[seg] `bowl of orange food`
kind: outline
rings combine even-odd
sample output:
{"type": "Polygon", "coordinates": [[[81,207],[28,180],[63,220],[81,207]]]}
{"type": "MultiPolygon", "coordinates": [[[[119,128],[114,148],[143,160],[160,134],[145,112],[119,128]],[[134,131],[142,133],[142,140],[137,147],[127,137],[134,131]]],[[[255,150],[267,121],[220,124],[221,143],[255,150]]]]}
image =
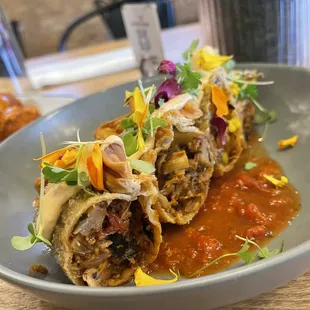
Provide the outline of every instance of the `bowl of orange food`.
{"type": "Polygon", "coordinates": [[[4,142],[0,147],[2,176],[5,181],[1,187],[2,213],[0,229],[1,254],[0,277],[43,299],[71,309],[99,309],[143,308],[200,309],[202,304],[209,309],[225,305],[258,295],[299,276],[309,268],[310,247],[308,219],[310,215],[305,203],[309,199],[307,153],[309,149],[309,90],[310,74],[308,70],[279,65],[253,64],[234,66],[230,56],[221,56],[210,47],[198,49],[195,43],[184,54],[184,62],[176,65],[168,60],[163,61],[158,70],[165,75],[120,86],[79,100],[37,121],[4,142]],[[11,152],[17,145],[19,152],[11,152]]]}

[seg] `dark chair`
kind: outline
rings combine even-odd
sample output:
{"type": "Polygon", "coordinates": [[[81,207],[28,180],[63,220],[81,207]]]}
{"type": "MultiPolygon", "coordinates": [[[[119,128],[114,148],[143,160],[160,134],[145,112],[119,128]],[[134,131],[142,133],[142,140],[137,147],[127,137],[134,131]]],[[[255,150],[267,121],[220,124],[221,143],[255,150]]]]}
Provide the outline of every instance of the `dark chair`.
{"type": "Polygon", "coordinates": [[[173,7],[170,1],[164,0],[114,0],[112,3],[106,4],[106,1],[102,0],[94,0],[95,9],[92,11],[80,17],[71,23],[67,28],[63,34],[60,40],[58,47],[58,51],[66,51],[66,44],[71,34],[79,25],[92,18],[96,16],[101,16],[104,22],[109,28],[112,34],[116,39],[125,37],[126,33],[124,27],[121,14],[121,6],[126,3],[154,2],[157,3],[159,18],[160,20],[161,28],[166,28],[174,26],[174,20],[173,7]]]}

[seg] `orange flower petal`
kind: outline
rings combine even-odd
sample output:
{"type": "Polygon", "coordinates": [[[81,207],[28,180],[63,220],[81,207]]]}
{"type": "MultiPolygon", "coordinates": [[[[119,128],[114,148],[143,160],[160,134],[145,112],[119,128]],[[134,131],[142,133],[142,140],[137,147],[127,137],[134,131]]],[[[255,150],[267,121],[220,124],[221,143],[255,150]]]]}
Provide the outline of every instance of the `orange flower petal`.
{"type": "Polygon", "coordinates": [[[228,104],[228,99],[227,97],[221,88],[216,85],[212,85],[211,98],[213,103],[216,107],[217,108],[216,113],[217,116],[221,117],[228,114],[229,113],[228,104]]]}
{"type": "Polygon", "coordinates": [[[92,157],[91,155],[87,158],[86,163],[87,167],[91,183],[96,188],[98,187],[97,182],[97,171],[92,159],[92,157]]]}
{"type": "Polygon", "coordinates": [[[295,146],[297,142],[299,137],[297,136],[294,136],[290,137],[290,138],[278,141],[278,148],[281,150],[285,149],[291,146],[291,147],[295,146]]]}
{"type": "Polygon", "coordinates": [[[97,180],[96,182],[97,186],[96,188],[100,190],[104,190],[103,179],[103,161],[101,149],[99,144],[97,142],[94,146],[92,154],[92,160],[95,167],[97,171],[96,178],[97,176],[97,180]]]}
{"type": "Polygon", "coordinates": [[[68,149],[69,148],[61,148],[63,149],[56,150],[44,156],[37,158],[32,159],[35,161],[42,160],[42,162],[39,167],[41,168],[44,166],[43,162],[45,162],[51,165],[55,165],[53,164],[58,160],[65,154],[68,149]]]}
{"type": "Polygon", "coordinates": [[[70,166],[71,164],[75,163],[77,157],[78,151],[78,149],[74,149],[70,150],[67,150],[63,156],[58,160],[54,163],[54,166],[61,168],[66,168],[70,166]]]}

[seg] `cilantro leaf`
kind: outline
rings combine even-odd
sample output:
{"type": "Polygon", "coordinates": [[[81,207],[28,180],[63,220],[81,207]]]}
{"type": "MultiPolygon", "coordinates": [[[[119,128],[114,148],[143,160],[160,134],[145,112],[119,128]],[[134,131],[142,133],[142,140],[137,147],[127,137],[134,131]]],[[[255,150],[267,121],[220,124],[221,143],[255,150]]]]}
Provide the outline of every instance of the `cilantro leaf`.
{"type": "Polygon", "coordinates": [[[197,38],[195,41],[194,39],[190,46],[182,55],[185,61],[190,61],[190,59],[193,53],[197,48],[199,44],[199,40],[197,38]]]}
{"type": "Polygon", "coordinates": [[[237,252],[236,251],[236,255],[240,257],[244,262],[248,264],[254,261],[256,254],[252,252],[249,251],[249,247],[250,248],[248,239],[247,238],[243,245],[241,249],[237,252]]]}
{"type": "Polygon", "coordinates": [[[200,79],[202,75],[198,72],[192,71],[190,64],[186,63],[184,65],[180,65],[180,64],[177,65],[178,73],[177,77],[180,82],[182,86],[182,91],[187,92],[193,89],[196,90],[201,83],[200,79]]]}
{"type": "Polygon", "coordinates": [[[284,241],[282,241],[281,244],[280,248],[274,250],[270,250],[266,247],[262,248],[261,249],[258,254],[258,257],[261,259],[268,258],[279,254],[283,252],[284,250],[284,241]]]}
{"type": "Polygon", "coordinates": [[[127,131],[126,133],[125,131],[121,137],[121,138],[124,144],[126,153],[127,156],[131,156],[133,154],[137,151],[137,135],[134,135],[134,132],[130,131],[127,131]]]}
{"type": "Polygon", "coordinates": [[[127,129],[134,126],[133,115],[133,113],[130,117],[126,118],[121,121],[121,126],[123,129],[127,129]]]}
{"type": "Polygon", "coordinates": [[[252,84],[248,84],[246,87],[242,87],[245,85],[241,83],[237,83],[240,89],[238,97],[238,99],[247,99],[245,98],[252,99],[256,99],[258,94],[257,86],[252,84]]]}
{"type": "Polygon", "coordinates": [[[246,162],[244,165],[244,169],[247,171],[251,170],[257,167],[257,164],[253,162],[246,162]]]}
{"type": "Polygon", "coordinates": [[[138,171],[146,174],[150,174],[154,172],[155,172],[155,167],[151,163],[141,160],[130,160],[130,164],[132,168],[138,171]]]}
{"type": "Polygon", "coordinates": [[[165,128],[167,125],[167,121],[161,118],[154,117],[149,119],[144,123],[143,129],[144,133],[148,135],[152,135],[158,128],[165,128]]]}

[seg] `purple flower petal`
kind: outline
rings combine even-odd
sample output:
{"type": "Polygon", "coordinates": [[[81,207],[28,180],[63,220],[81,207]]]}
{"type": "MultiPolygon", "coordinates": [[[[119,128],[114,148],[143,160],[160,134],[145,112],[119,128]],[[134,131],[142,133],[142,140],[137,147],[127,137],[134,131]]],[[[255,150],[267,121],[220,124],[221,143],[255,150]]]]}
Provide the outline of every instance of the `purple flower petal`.
{"type": "Polygon", "coordinates": [[[169,74],[173,76],[177,75],[176,74],[176,66],[172,61],[166,60],[162,60],[158,68],[157,69],[159,73],[165,74],[169,74]]]}
{"type": "Polygon", "coordinates": [[[163,99],[164,102],[167,102],[169,100],[168,95],[166,91],[162,91],[162,92],[157,93],[154,99],[155,107],[156,108],[160,107],[159,106],[159,100],[162,99],[163,99]]]}
{"type": "Polygon", "coordinates": [[[218,117],[216,116],[211,119],[211,125],[213,125],[216,129],[222,143],[222,145],[225,145],[226,143],[226,137],[225,133],[227,128],[227,124],[225,120],[221,117],[218,117]]]}
{"type": "Polygon", "coordinates": [[[182,93],[182,86],[173,78],[165,80],[163,83],[162,82],[158,89],[154,100],[155,102],[155,106],[158,107],[158,103],[159,99],[164,99],[165,102],[174,97],[182,93]]]}

